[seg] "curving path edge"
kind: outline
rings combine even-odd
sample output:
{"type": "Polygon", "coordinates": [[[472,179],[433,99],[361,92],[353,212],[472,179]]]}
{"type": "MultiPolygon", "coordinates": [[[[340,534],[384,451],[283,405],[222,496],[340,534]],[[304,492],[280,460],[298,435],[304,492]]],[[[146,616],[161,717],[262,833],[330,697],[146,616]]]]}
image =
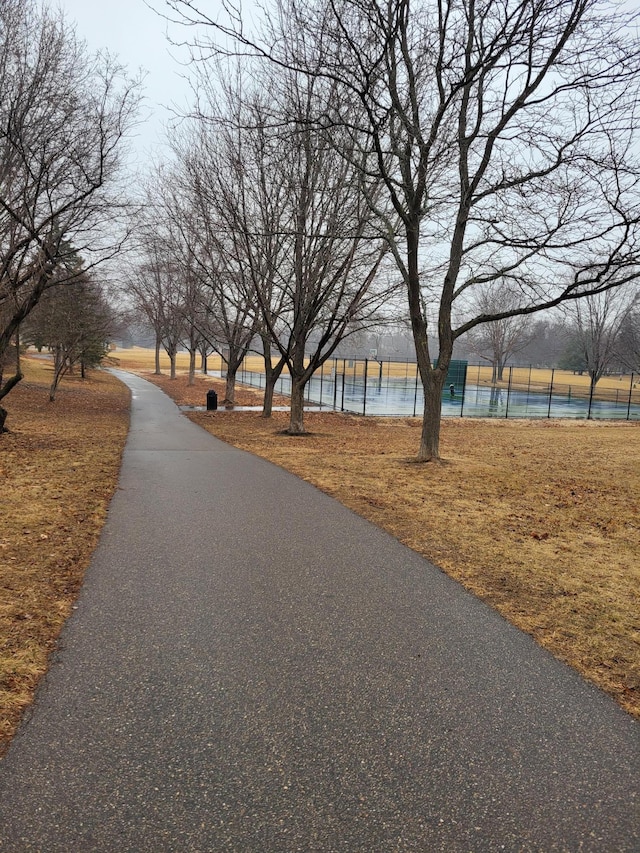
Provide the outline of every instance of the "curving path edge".
{"type": "Polygon", "coordinates": [[[188,421],[161,391],[139,377],[116,372],[132,390],[132,420],[117,492],[78,602],[32,708],[0,765],[0,852],[223,853],[437,851],[640,851],[640,726],[611,701],[429,563],[313,487],[273,465],[222,443],[188,421]]]}

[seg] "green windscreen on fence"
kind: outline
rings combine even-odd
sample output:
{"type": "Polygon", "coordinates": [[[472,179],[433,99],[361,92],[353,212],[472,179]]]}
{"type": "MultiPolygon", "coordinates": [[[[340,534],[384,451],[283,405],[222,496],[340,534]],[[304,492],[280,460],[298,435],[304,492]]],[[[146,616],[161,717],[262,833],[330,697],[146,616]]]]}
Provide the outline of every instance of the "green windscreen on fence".
{"type": "Polygon", "coordinates": [[[465,387],[468,362],[465,360],[451,360],[446,381],[446,388],[454,384],[456,391],[460,391],[465,387]]]}

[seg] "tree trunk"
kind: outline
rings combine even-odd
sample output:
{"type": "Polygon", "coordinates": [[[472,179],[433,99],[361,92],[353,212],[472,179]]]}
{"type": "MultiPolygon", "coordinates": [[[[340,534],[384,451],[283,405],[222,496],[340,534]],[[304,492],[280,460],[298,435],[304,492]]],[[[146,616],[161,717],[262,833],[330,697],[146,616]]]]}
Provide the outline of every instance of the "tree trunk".
{"type": "Polygon", "coordinates": [[[261,417],[266,418],[272,417],[274,392],[276,380],[269,376],[265,378],[265,385],[263,401],[263,407],[261,417]]]}
{"type": "Polygon", "coordinates": [[[285,363],[281,356],[274,368],[272,362],[270,341],[268,337],[263,337],[263,354],[265,369],[265,386],[263,402],[263,408],[261,417],[269,419],[272,415],[274,390],[277,381],[280,377],[285,363]]]}
{"type": "Polygon", "coordinates": [[[235,396],[236,374],[237,368],[231,369],[228,364],[227,367],[225,385],[225,398],[223,401],[223,405],[227,407],[233,407],[235,404],[235,396]]]}
{"type": "Polygon", "coordinates": [[[440,353],[438,370],[432,367],[429,350],[427,325],[420,296],[420,281],[418,259],[418,225],[407,227],[407,258],[408,276],[407,285],[410,316],[418,368],[423,388],[424,408],[421,438],[417,461],[426,462],[439,459],[439,445],[442,393],[448,369],[451,353],[440,353]]]}
{"type": "Polygon", "coordinates": [[[196,356],[196,349],[189,350],[189,366],[188,385],[193,386],[195,382],[196,356]]]}
{"type": "Polygon", "coordinates": [[[262,417],[267,418],[271,417],[273,406],[273,400],[275,385],[280,377],[284,368],[284,361],[282,358],[275,367],[270,367],[265,379],[265,387],[263,405],[262,417]]]}
{"type": "MultiPolygon", "coordinates": [[[[17,373],[2,385],[1,379],[2,375],[0,371],[0,400],[7,396],[10,391],[22,380],[23,376],[21,373],[17,373]]],[[[7,431],[5,427],[5,422],[8,415],[7,410],[0,406],[0,434],[7,431]]]]}
{"type": "Polygon", "coordinates": [[[57,389],[59,383],[66,371],[67,364],[66,355],[57,350],[54,359],[54,372],[49,394],[49,402],[54,402],[57,389]]]}
{"type": "Polygon", "coordinates": [[[15,374],[21,374],[21,364],[20,341],[20,326],[16,329],[15,338],[16,353],[15,368],[15,374]]]}
{"type": "Polygon", "coordinates": [[[593,401],[596,385],[599,379],[598,375],[590,371],[590,384],[588,406],[587,419],[591,419],[592,415],[592,407],[593,401]]]}
{"type": "Polygon", "coordinates": [[[161,375],[160,362],[161,339],[156,338],[155,345],[155,368],[154,375],[161,375]]]}
{"type": "Polygon", "coordinates": [[[55,394],[59,379],[59,375],[61,370],[62,364],[61,359],[62,359],[60,347],[56,347],[53,354],[53,375],[49,392],[49,402],[53,402],[55,399],[55,394]]]}
{"type": "Polygon", "coordinates": [[[170,355],[170,378],[175,380],[176,376],[176,352],[172,352],[170,355]]]}
{"type": "Polygon", "coordinates": [[[293,381],[292,377],[291,394],[291,400],[290,421],[287,433],[291,435],[300,435],[305,433],[304,422],[304,393],[306,382],[293,381]]]}
{"type": "Polygon", "coordinates": [[[421,439],[418,457],[418,462],[425,462],[440,459],[439,444],[441,421],[442,394],[447,371],[435,370],[431,369],[429,379],[423,383],[424,399],[424,411],[422,425],[421,439]]]}

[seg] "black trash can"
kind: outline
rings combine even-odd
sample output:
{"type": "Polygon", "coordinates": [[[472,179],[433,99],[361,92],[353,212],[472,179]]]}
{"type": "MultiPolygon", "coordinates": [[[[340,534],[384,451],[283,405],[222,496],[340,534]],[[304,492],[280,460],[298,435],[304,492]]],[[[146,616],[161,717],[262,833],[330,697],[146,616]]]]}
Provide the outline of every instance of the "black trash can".
{"type": "Polygon", "coordinates": [[[212,390],[208,390],[206,397],[207,404],[206,406],[207,410],[217,410],[218,406],[218,399],[216,391],[212,390]]]}

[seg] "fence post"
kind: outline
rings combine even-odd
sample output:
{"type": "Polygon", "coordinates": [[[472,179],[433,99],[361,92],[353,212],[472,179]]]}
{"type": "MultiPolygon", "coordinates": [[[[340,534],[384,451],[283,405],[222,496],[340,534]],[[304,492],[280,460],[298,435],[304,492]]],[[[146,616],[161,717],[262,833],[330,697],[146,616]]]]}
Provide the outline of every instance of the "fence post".
{"type": "Polygon", "coordinates": [[[554,378],[555,368],[553,368],[551,374],[551,379],[549,392],[548,409],[548,418],[550,418],[551,406],[552,400],[553,384],[554,378]]]}
{"type": "Polygon", "coordinates": [[[367,415],[366,414],[366,406],[367,384],[368,363],[368,359],[365,359],[364,366],[364,376],[363,399],[363,416],[367,415]]]}
{"type": "Polygon", "coordinates": [[[321,366],[320,387],[319,400],[320,398],[320,409],[322,409],[323,399],[323,382],[324,366],[324,362],[321,366]]]}
{"type": "Polygon", "coordinates": [[[461,410],[460,415],[461,419],[463,417],[463,413],[465,398],[466,388],[467,370],[465,367],[464,375],[462,391],[461,410]]]}
{"type": "Polygon", "coordinates": [[[344,359],[343,360],[342,382],[341,395],[341,411],[344,412],[344,401],[345,385],[345,381],[346,363],[344,359]]]}
{"type": "Polygon", "coordinates": [[[630,381],[629,395],[626,420],[630,420],[630,414],[632,395],[634,374],[632,371],[630,381]]]}
{"type": "Polygon", "coordinates": [[[507,393],[507,397],[505,415],[505,419],[507,419],[509,410],[510,396],[512,381],[512,372],[513,368],[511,365],[509,368],[509,376],[507,393]]]}
{"type": "Polygon", "coordinates": [[[418,366],[416,362],[415,390],[414,388],[414,401],[413,416],[416,417],[417,403],[418,381],[419,374],[418,366]]]}
{"type": "Polygon", "coordinates": [[[334,384],[333,407],[334,411],[338,410],[337,409],[337,381],[338,377],[337,368],[337,358],[334,358],[334,363],[333,374],[334,384]]]}

